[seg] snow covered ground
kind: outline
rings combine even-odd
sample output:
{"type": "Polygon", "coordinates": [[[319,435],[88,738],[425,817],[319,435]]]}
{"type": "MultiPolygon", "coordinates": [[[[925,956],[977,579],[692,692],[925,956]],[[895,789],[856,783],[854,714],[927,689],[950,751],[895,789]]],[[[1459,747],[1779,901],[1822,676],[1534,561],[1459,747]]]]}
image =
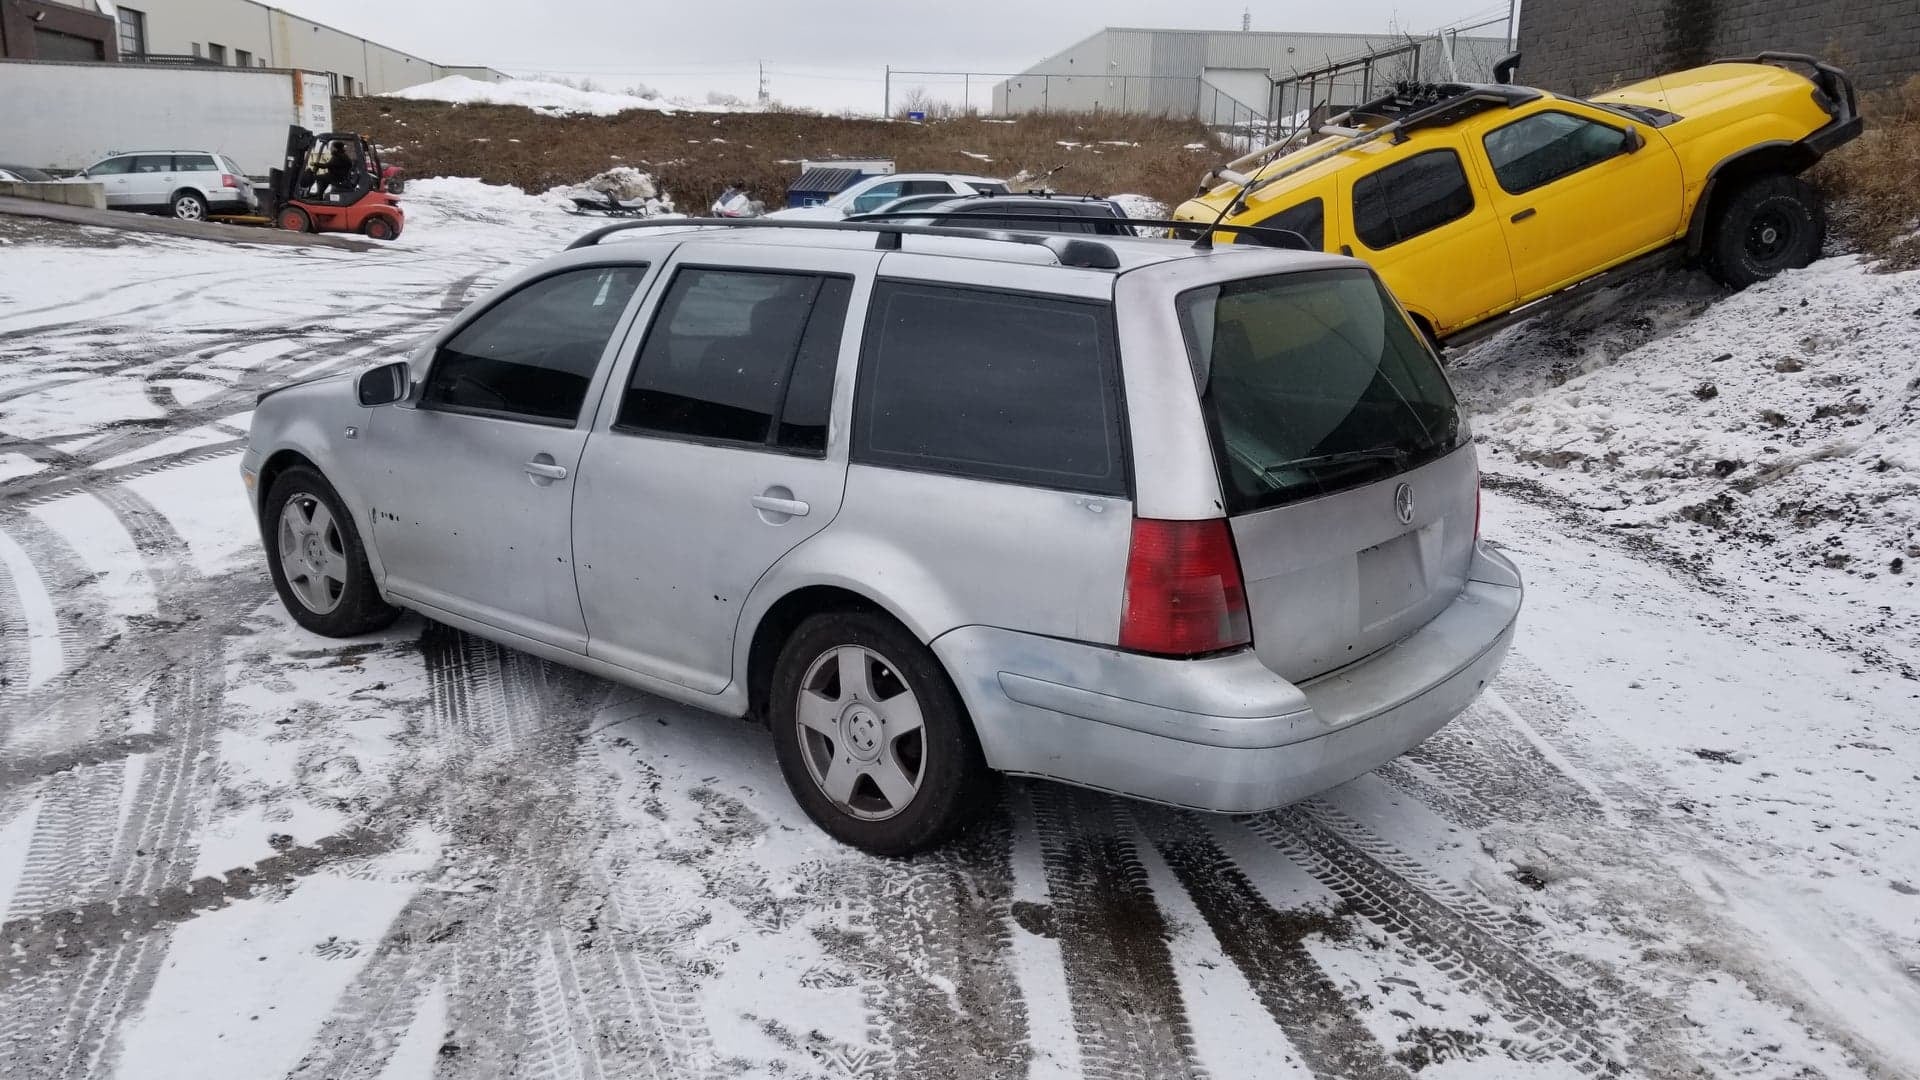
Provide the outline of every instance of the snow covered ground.
{"type": "Polygon", "coordinates": [[[460,104],[519,105],[550,116],[579,114],[605,116],[636,110],[667,112],[731,112],[752,111],[752,106],[733,103],[650,96],[635,92],[614,92],[580,89],[566,84],[532,79],[512,79],[500,82],[490,82],[454,75],[394,91],[382,96],[460,104]]]}
{"type": "Polygon", "coordinates": [[[0,219],[0,1076],[53,1077],[1201,1076],[1894,1078],[1920,1075],[1920,745],[1912,573],[1890,569],[1913,524],[1916,276],[1875,277],[1840,259],[1731,298],[1679,277],[1457,355],[1490,473],[1484,526],[1529,575],[1528,609],[1507,670],[1479,704],[1404,760],[1286,812],[1212,820],[1046,785],[1013,784],[983,830],[910,863],[867,859],[830,844],[791,803],[761,729],[709,717],[411,618],[365,641],[324,641],[297,630],[274,602],[234,468],[254,393],[284,380],[394,357],[474,294],[587,227],[543,200],[465,180],[412,184],[406,236],[378,253],[217,245],[0,219]]]}

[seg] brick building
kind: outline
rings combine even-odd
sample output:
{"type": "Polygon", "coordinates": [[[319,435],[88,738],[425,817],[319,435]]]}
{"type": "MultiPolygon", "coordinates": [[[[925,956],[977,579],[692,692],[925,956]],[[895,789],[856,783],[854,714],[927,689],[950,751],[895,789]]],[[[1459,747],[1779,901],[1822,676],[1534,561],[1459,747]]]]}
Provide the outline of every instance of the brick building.
{"type": "Polygon", "coordinates": [[[1518,46],[1524,55],[1519,81],[1552,89],[1584,93],[1722,57],[1774,50],[1810,53],[1844,66],[1862,89],[1887,89],[1920,74],[1920,0],[1645,0],[1524,0],[1519,13],[1518,46]]]}
{"type": "Polygon", "coordinates": [[[118,33],[116,21],[110,14],[103,13],[96,4],[56,3],[49,0],[0,0],[0,58],[52,61],[112,61],[118,59],[118,33]]]}

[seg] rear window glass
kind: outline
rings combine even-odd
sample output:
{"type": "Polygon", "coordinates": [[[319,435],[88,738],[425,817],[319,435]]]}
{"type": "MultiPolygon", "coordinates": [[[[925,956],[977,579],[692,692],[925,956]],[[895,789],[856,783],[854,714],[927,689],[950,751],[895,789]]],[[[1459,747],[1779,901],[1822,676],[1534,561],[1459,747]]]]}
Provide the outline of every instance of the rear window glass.
{"type": "Polygon", "coordinates": [[[1460,446],[1465,436],[1456,401],[1436,361],[1389,295],[1368,270],[1333,270],[1255,278],[1187,291],[1177,299],[1178,314],[1213,432],[1216,458],[1229,512],[1241,513],[1372,483],[1437,458],[1460,446]]]}
{"type": "Polygon", "coordinates": [[[1058,298],[884,281],[874,290],[858,388],[853,453],[857,462],[1114,495],[1127,493],[1116,366],[1107,305],[1058,298]]]}
{"type": "Polygon", "coordinates": [[[1475,203],[1457,153],[1449,148],[1420,153],[1354,181],[1353,208],[1356,235],[1367,247],[1379,251],[1468,215],[1475,203]]]}

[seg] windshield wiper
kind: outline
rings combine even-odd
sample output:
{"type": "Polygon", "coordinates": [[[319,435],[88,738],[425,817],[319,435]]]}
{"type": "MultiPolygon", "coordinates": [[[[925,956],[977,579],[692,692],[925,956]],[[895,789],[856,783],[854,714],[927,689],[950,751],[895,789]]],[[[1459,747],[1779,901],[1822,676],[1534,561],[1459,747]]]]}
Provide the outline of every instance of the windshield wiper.
{"type": "Polygon", "coordinates": [[[1262,467],[1262,472],[1270,475],[1275,472],[1294,469],[1307,470],[1376,461],[1387,461],[1397,465],[1402,464],[1411,456],[1411,451],[1403,446],[1384,445],[1367,449],[1337,452],[1296,458],[1272,463],[1262,467]]]}

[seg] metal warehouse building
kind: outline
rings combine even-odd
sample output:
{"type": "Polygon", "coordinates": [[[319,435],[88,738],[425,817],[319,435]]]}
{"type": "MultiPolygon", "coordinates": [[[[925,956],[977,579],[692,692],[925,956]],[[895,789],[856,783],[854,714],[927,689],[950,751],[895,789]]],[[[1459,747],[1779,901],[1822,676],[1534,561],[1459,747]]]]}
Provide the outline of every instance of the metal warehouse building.
{"type": "MultiPolygon", "coordinates": [[[[1263,122],[1274,114],[1272,81],[1365,54],[1403,48],[1415,40],[1391,33],[1349,34],[1264,31],[1215,31],[1108,27],[994,86],[995,114],[1037,111],[1124,111],[1199,117],[1217,125],[1263,122]]],[[[1419,78],[1483,81],[1507,43],[1504,37],[1443,36],[1426,38],[1419,57],[1419,78]],[[1449,71],[1449,52],[1457,70],[1449,71]]]]}
{"type": "Polygon", "coordinates": [[[15,59],[79,61],[141,61],[304,70],[329,74],[335,95],[350,96],[387,92],[457,74],[487,81],[501,81],[507,76],[487,67],[441,64],[252,0],[134,0],[130,4],[97,0],[0,0],[0,56],[15,59]]]}

